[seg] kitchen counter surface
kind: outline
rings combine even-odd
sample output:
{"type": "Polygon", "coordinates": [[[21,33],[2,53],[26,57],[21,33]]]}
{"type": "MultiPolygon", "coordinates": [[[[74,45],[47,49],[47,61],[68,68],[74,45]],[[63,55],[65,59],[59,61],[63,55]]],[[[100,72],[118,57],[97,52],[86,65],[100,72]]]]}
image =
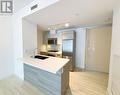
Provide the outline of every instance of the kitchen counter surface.
{"type": "Polygon", "coordinates": [[[59,58],[54,57],[50,57],[44,60],[34,58],[30,57],[25,57],[24,59],[23,57],[23,62],[24,64],[28,64],[29,65],[40,69],[43,70],[47,71],[51,73],[57,74],[57,72],[65,66],[69,61],[69,59],[59,58]]]}

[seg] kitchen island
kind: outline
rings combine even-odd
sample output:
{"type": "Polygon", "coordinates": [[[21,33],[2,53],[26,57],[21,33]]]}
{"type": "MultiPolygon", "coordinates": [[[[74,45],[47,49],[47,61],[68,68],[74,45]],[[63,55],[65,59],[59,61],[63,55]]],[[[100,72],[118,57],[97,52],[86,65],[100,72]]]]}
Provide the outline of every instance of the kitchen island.
{"type": "Polygon", "coordinates": [[[24,67],[24,80],[27,81],[35,86],[39,89],[43,91],[44,95],[65,95],[66,91],[69,86],[69,59],[58,58],[54,57],[49,57],[45,59],[44,60],[35,58],[27,57],[23,59],[24,67]]]}

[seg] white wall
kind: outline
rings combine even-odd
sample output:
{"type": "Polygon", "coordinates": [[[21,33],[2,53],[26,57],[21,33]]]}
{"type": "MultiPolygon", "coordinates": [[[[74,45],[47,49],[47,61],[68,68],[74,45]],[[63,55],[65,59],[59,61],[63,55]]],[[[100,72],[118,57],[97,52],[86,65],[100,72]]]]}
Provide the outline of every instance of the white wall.
{"type": "Polygon", "coordinates": [[[114,10],[113,21],[113,28],[112,37],[112,41],[111,56],[110,69],[109,84],[108,89],[109,95],[120,95],[120,7],[119,7],[114,10]]]}
{"type": "Polygon", "coordinates": [[[22,79],[24,78],[23,73],[23,64],[22,64],[23,62],[19,59],[23,58],[23,39],[22,35],[23,37],[22,30],[22,18],[35,12],[39,10],[44,9],[44,8],[49,6],[59,1],[60,0],[35,0],[27,6],[23,8],[23,9],[16,13],[15,13],[13,17],[14,21],[13,24],[14,22],[14,26],[13,30],[14,30],[13,34],[14,38],[13,36],[14,40],[14,58],[15,68],[14,70],[16,71],[14,71],[16,75],[22,79]],[[32,6],[36,4],[38,4],[38,8],[35,9],[31,11],[30,8],[32,6]]]}
{"type": "Polygon", "coordinates": [[[21,19],[19,16],[16,15],[12,17],[17,19],[14,19],[14,24],[15,22],[14,27],[14,31],[13,35],[14,39],[14,61],[15,65],[14,68],[15,66],[14,71],[15,75],[16,75],[22,79],[24,79],[24,74],[23,65],[21,59],[22,58],[24,57],[22,56],[26,56],[26,55],[31,53],[31,49],[33,49],[37,47],[37,26],[30,23],[26,21],[21,19]],[[16,26],[17,25],[19,26],[16,26]]]}
{"type": "Polygon", "coordinates": [[[35,54],[34,53],[34,51],[37,47],[37,25],[31,23],[23,19],[22,22],[22,30],[23,34],[22,32],[23,38],[23,56],[27,56],[35,54]]]}
{"type": "Polygon", "coordinates": [[[0,79],[4,78],[12,74],[13,74],[14,69],[13,58],[13,46],[12,31],[13,33],[12,26],[12,17],[10,16],[0,16],[0,79]]]}

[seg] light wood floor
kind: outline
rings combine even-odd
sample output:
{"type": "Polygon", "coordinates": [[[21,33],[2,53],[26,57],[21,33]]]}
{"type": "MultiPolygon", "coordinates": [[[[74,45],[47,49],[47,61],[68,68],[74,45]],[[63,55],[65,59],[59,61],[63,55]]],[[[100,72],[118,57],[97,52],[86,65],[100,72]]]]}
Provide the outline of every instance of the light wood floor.
{"type": "MultiPolygon", "coordinates": [[[[66,95],[106,95],[107,84],[108,76],[107,74],[95,72],[71,72],[70,75],[70,88],[68,90],[66,95]]],[[[0,95],[44,95],[44,93],[36,88],[30,84],[26,82],[24,82],[18,78],[14,76],[12,76],[10,77],[0,81],[0,95]]]]}
{"type": "Polygon", "coordinates": [[[74,72],[76,73],[72,72],[71,71],[70,78],[70,89],[68,91],[67,95],[106,95],[108,80],[108,74],[96,72],[74,72]]]}

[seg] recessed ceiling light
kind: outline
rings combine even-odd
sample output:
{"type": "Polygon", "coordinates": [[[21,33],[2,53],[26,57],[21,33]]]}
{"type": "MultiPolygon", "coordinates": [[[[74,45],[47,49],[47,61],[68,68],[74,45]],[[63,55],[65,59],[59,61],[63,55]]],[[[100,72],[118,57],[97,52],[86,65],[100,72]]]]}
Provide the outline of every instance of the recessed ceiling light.
{"type": "Polygon", "coordinates": [[[65,27],[69,27],[71,25],[69,23],[65,23],[65,27]]]}

